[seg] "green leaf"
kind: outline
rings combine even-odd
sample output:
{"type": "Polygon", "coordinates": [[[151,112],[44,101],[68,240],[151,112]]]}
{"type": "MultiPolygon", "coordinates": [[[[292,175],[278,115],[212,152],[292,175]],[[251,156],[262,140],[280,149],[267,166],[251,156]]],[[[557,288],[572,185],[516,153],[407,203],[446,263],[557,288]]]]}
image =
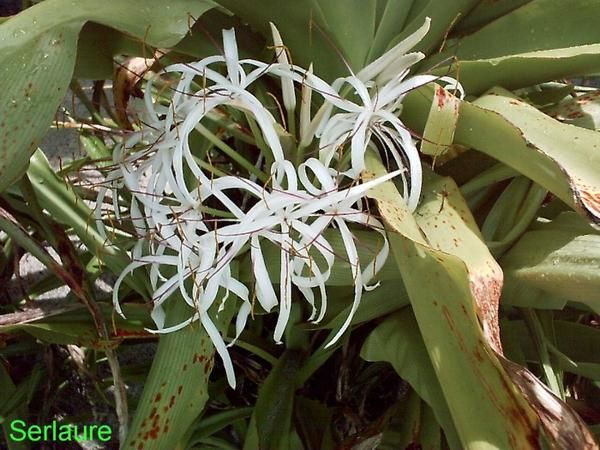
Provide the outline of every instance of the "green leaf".
{"type": "Polygon", "coordinates": [[[187,445],[189,447],[199,444],[202,439],[209,437],[230,425],[240,420],[247,418],[252,414],[253,408],[251,407],[245,407],[241,408],[236,408],[216,413],[212,415],[202,418],[195,427],[192,437],[187,445]]]}
{"type": "Polygon", "coordinates": [[[97,329],[89,312],[83,305],[69,304],[53,313],[47,312],[40,318],[30,318],[20,323],[5,325],[0,325],[0,333],[10,333],[25,332],[47,343],[67,345],[75,345],[102,349],[108,346],[114,346],[124,339],[150,338],[154,336],[143,329],[151,326],[149,314],[144,305],[136,304],[123,304],[123,311],[127,319],[113,315],[112,306],[105,303],[99,303],[100,309],[105,322],[109,324],[110,342],[99,341],[97,329]]]}
{"type": "Polygon", "coordinates": [[[441,75],[449,75],[458,78],[468,94],[478,95],[495,86],[502,86],[507,89],[514,89],[526,87],[549,81],[581,75],[597,73],[600,69],[600,61],[598,57],[600,50],[600,44],[592,44],[579,46],[516,54],[485,59],[471,60],[457,60],[450,66],[438,68],[432,72],[441,75]]]}
{"type": "MultiPolygon", "coordinates": [[[[420,331],[463,448],[476,448],[482,440],[501,449],[517,445],[527,446],[531,435],[537,433],[538,419],[526,400],[516,390],[485,337],[476,314],[476,295],[494,296],[494,289],[484,283],[479,290],[472,291],[470,278],[478,272],[468,273],[469,264],[481,257],[477,253],[469,254],[469,245],[477,245],[471,236],[464,247],[460,241],[466,238],[469,220],[465,222],[460,217],[468,212],[462,208],[457,211],[450,204],[442,208],[431,200],[425,204],[431,211],[423,223],[431,230],[437,227],[445,232],[430,233],[426,237],[437,239],[431,244],[427,243],[419,225],[412,217],[394,185],[389,182],[371,191],[389,231],[391,247],[406,286],[420,331]],[[438,250],[440,246],[446,247],[448,243],[461,247],[460,256],[469,256],[469,262],[463,261],[460,257],[438,250]],[[456,233],[451,227],[461,226],[460,233],[456,233]],[[435,206],[437,214],[431,218],[430,214],[435,206]],[[450,216],[442,213],[453,210],[450,216]]],[[[368,178],[379,176],[385,171],[379,161],[370,153],[367,157],[368,178]]]]}
{"type": "Polygon", "coordinates": [[[549,115],[564,123],[594,130],[600,129],[600,90],[596,90],[576,97],[570,97],[553,107],[547,109],[545,112],[549,115]]]}
{"type": "Polygon", "coordinates": [[[0,25],[0,110],[2,137],[0,144],[0,193],[25,172],[30,157],[44,135],[65,92],[73,73],[79,31],[86,22],[91,21],[121,30],[151,45],[165,47],[173,45],[185,35],[195,18],[213,6],[207,1],[175,0],[165,7],[163,2],[156,0],[139,0],[124,2],[116,0],[107,0],[100,3],[94,0],[80,0],[74,8],[71,0],[47,0],[29,8],[0,25]]]}
{"type": "MultiPolygon", "coordinates": [[[[597,25],[597,18],[600,13],[600,4],[594,0],[571,0],[567,9],[564,3],[553,0],[535,0],[515,9],[472,33],[449,42],[445,51],[439,58],[453,56],[462,61],[481,60],[546,50],[560,49],[600,43],[600,30],[597,25]]],[[[481,13],[497,14],[495,10],[513,7],[526,0],[503,0],[495,6],[482,2],[473,13],[474,15],[478,9],[481,13]]]]}
{"type": "Polygon", "coordinates": [[[450,146],[454,140],[454,135],[459,115],[460,100],[438,85],[436,85],[432,104],[423,134],[423,138],[420,149],[422,153],[434,156],[439,156],[448,151],[450,146]]]}
{"type": "Polygon", "coordinates": [[[333,0],[324,2],[317,0],[300,0],[284,3],[274,0],[262,0],[251,3],[239,0],[218,0],[217,2],[227,8],[271,41],[268,21],[274,22],[281,33],[284,44],[290,49],[293,62],[307,68],[313,62],[315,73],[328,80],[349,74],[350,70],[356,72],[381,54],[394,43],[410,34],[423,24],[426,16],[433,17],[432,30],[425,39],[430,43],[437,43],[444,35],[447,28],[459,9],[473,4],[478,0],[464,0],[440,4],[432,0],[421,16],[409,25],[410,31],[403,32],[404,25],[414,0],[333,0]],[[268,18],[263,11],[269,11],[268,18]]]}
{"type": "Polygon", "coordinates": [[[7,438],[9,436],[10,430],[9,424],[15,420],[21,420],[26,421],[27,410],[26,405],[21,405],[13,411],[7,413],[7,405],[16,394],[18,390],[18,388],[13,382],[3,363],[0,363],[0,389],[3,394],[3,400],[0,404],[0,407],[3,411],[0,417],[0,422],[2,426],[3,434],[6,440],[8,450],[26,450],[32,448],[27,441],[18,442],[7,438]]]}
{"type": "Polygon", "coordinates": [[[17,21],[17,27],[13,26],[17,18],[0,25],[0,42],[5,42],[0,47],[0,67],[2,67],[0,79],[0,128],[2,135],[0,142],[0,193],[20,177],[25,169],[30,156],[34,152],[45,133],[61,100],[64,96],[70,79],[76,50],[75,45],[67,46],[67,42],[76,43],[78,26],[69,23],[48,29],[43,27],[44,32],[30,33],[30,28],[17,21]],[[18,38],[22,35],[29,39],[18,38]]]}
{"type": "Polygon", "coordinates": [[[329,407],[319,401],[310,399],[302,396],[296,396],[294,402],[294,423],[296,430],[301,438],[303,445],[306,450],[322,450],[324,442],[331,438],[331,427],[333,412],[329,407]]]}
{"type": "MultiPolygon", "coordinates": [[[[267,42],[272,42],[269,22],[273,22],[280,31],[284,43],[290,50],[294,63],[306,67],[312,62],[316,73],[323,77],[331,79],[348,72],[343,62],[345,55],[339,53],[340,44],[335,37],[331,35],[327,23],[327,19],[324,15],[318,2],[313,0],[301,0],[283,3],[277,0],[262,0],[251,2],[240,0],[216,0],[219,4],[225,7],[264,36],[267,42]],[[269,11],[268,18],[264,11],[269,11]]],[[[370,0],[364,3],[368,9],[372,1],[370,0]]],[[[339,6],[339,1],[329,2],[339,6]]],[[[338,8],[337,15],[341,16],[338,8]]],[[[346,11],[343,6],[338,7],[346,11]]]]}
{"type": "MultiPolygon", "coordinates": [[[[553,193],[563,201],[593,221],[600,223],[600,136],[597,132],[560,123],[501,88],[497,88],[472,103],[462,101],[455,137],[455,143],[478,150],[508,165],[553,193]]],[[[404,105],[409,112],[406,117],[408,124],[418,130],[424,127],[423,120],[432,97],[432,88],[428,87],[408,96],[404,105]]]]}
{"type": "Polygon", "coordinates": [[[597,350],[600,346],[600,329],[577,323],[560,320],[555,320],[553,323],[555,338],[559,349],[573,360],[589,362],[600,364],[600,355],[597,350]]]}
{"type": "Polygon", "coordinates": [[[584,304],[596,312],[600,314],[600,233],[587,226],[583,220],[575,214],[568,212],[562,214],[552,222],[538,224],[523,236],[501,260],[506,279],[504,298],[508,304],[538,308],[549,306],[537,302],[547,296],[555,297],[584,304]],[[532,291],[540,293],[532,296],[532,291]]]}
{"type": "Polygon", "coordinates": [[[4,417],[12,415],[17,411],[28,405],[39,384],[40,384],[44,376],[45,372],[41,365],[36,364],[29,375],[17,385],[10,395],[4,398],[0,408],[0,417],[4,417]]]}
{"type": "MultiPolygon", "coordinates": [[[[352,321],[352,325],[363,323],[384,316],[409,304],[409,300],[404,285],[401,280],[386,279],[381,282],[380,286],[373,290],[364,292],[359,306],[355,313],[352,321]]],[[[341,311],[323,325],[316,326],[310,328],[321,329],[337,329],[342,326],[348,315],[351,309],[351,305],[354,294],[354,288],[350,287],[339,287],[332,286],[327,289],[330,297],[328,308],[333,307],[337,304],[346,305],[341,311]]],[[[326,317],[331,316],[328,313],[326,317]]]]}
{"type": "MultiPolygon", "coordinates": [[[[484,255],[471,254],[478,246],[475,235],[463,232],[473,220],[465,207],[456,209],[457,203],[438,209],[437,215],[423,214],[420,207],[415,213],[416,222],[393,183],[387,182],[370,191],[376,201],[389,233],[391,247],[404,281],[424,341],[462,444],[463,448],[478,448],[482,442],[500,448],[529,447],[533,441],[560,446],[575,447],[589,445],[593,440],[583,421],[567,404],[552,396],[538,379],[525,369],[503,358],[495,330],[489,328],[495,313],[500,286],[494,276],[495,264],[489,265],[494,260],[484,255]],[[485,268],[485,260],[489,266],[481,279],[481,267],[485,268]],[[454,233],[457,224],[462,227],[460,233],[454,233]],[[431,232],[442,227],[444,231],[431,232]],[[460,243],[465,238],[467,245],[460,243]]],[[[366,159],[369,172],[364,173],[365,179],[371,179],[386,173],[383,165],[371,152],[366,159]]],[[[431,198],[423,203],[427,211],[433,202],[431,198]]]]}
{"type": "Polygon", "coordinates": [[[433,410],[436,418],[443,428],[451,448],[460,448],[460,441],[449,408],[432,364],[416,320],[411,308],[405,308],[400,311],[389,316],[370,333],[361,350],[361,357],[368,361],[386,361],[391,363],[398,375],[409,383],[415,391],[433,410]]]}
{"type": "Polygon", "coordinates": [[[392,41],[404,27],[414,0],[386,0],[377,2],[380,9],[381,17],[378,17],[375,34],[370,49],[368,61],[369,62],[375,59],[386,51],[392,41]]]}
{"type": "MultiPolygon", "coordinates": [[[[98,232],[94,224],[94,215],[92,211],[67,183],[56,175],[50,166],[47,159],[42,152],[38,150],[31,159],[27,174],[30,180],[40,205],[58,222],[71,227],[75,233],[86,246],[89,251],[93,254],[115,274],[119,275],[128,264],[130,260],[125,250],[106,241],[98,232]]],[[[147,280],[139,274],[134,273],[131,277],[126,278],[126,282],[138,292],[143,294],[146,292],[147,280]]]]}
{"type": "MultiPolygon", "coordinates": [[[[442,443],[441,430],[433,411],[426,403],[422,401],[415,391],[411,390],[407,396],[398,402],[395,408],[395,412],[383,432],[380,444],[376,447],[381,450],[389,450],[419,448],[430,450],[437,450],[446,447],[441,447],[442,443]]],[[[460,444],[449,444],[448,448],[460,448],[460,444]]]]}
{"type": "Polygon", "coordinates": [[[0,207],[0,229],[6,233],[15,243],[35,257],[50,270],[56,271],[63,270],[60,266],[44,248],[29,236],[28,232],[10,214],[0,207]]]}
{"type": "Polygon", "coordinates": [[[427,55],[437,53],[441,45],[445,38],[459,19],[476,5],[481,0],[457,0],[440,2],[436,0],[425,0],[423,1],[415,1],[412,6],[408,22],[406,26],[396,38],[392,42],[389,47],[394,45],[416,31],[424,22],[427,17],[431,18],[431,26],[430,30],[423,40],[415,47],[415,51],[421,51],[427,55]]]}
{"type": "MultiPolygon", "coordinates": [[[[353,71],[358,71],[366,65],[368,53],[375,35],[376,19],[376,6],[377,0],[350,0],[324,1],[313,0],[312,3],[320,8],[324,18],[324,29],[334,40],[345,57],[347,63],[353,71]]],[[[317,73],[319,68],[315,67],[317,73]]]]}
{"type": "MultiPolygon", "coordinates": [[[[554,337],[556,341],[556,349],[550,349],[556,363],[562,370],[596,380],[600,380],[600,357],[596,350],[600,344],[600,331],[592,327],[577,323],[560,320],[556,320],[552,323],[554,337]]],[[[517,340],[525,358],[531,362],[538,363],[538,354],[525,322],[520,320],[515,320],[505,323],[506,329],[502,332],[517,340]]]]}
{"type": "Polygon", "coordinates": [[[386,428],[383,433],[381,445],[381,450],[404,449],[414,447],[420,448],[419,435],[419,429],[422,409],[426,408],[427,406],[415,391],[411,390],[401,404],[397,406],[397,413],[391,420],[390,424],[386,428]]]}
{"type": "MultiPolygon", "coordinates": [[[[197,322],[178,331],[160,336],[157,352],[145,383],[143,392],[130,429],[122,448],[127,449],[136,449],[140,446],[147,450],[171,448],[179,448],[186,433],[203,408],[208,398],[208,379],[214,363],[214,346],[201,324],[197,322]]],[[[167,302],[166,308],[167,318],[166,326],[173,325],[188,317],[190,313],[189,308],[181,298],[175,294],[167,302]]]]}
{"type": "MultiPolygon", "coordinates": [[[[511,89],[529,86],[543,82],[575,75],[597,72],[600,68],[597,56],[599,51],[600,35],[595,19],[600,13],[600,5],[594,0],[574,0],[566,10],[563,3],[552,0],[536,0],[526,4],[480,28],[475,32],[448,42],[445,51],[433,57],[426,63],[427,67],[445,66],[438,71],[447,75],[449,66],[470,94],[479,94],[496,85],[511,89]]],[[[495,15],[494,6],[483,1],[478,9],[495,15]]],[[[499,2],[496,8],[502,9],[507,4],[524,3],[518,0],[499,2]]]]}
{"type": "Polygon", "coordinates": [[[73,76],[75,78],[95,80],[112,78],[115,64],[114,57],[120,55],[149,57],[153,52],[152,48],[142,40],[104,25],[88,21],[81,29],[77,45],[77,52],[73,76]]]}
{"type": "MultiPolygon", "coordinates": [[[[304,357],[302,352],[294,350],[287,350],[282,355],[260,388],[253,416],[249,428],[249,433],[258,436],[258,447],[262,450],[287,450],[290,446],[292,416],[294,405],[294,396],[296,388],[296,375],[304,357]]],[[[247,441],[245,448],[249,445],[247,441]]]]}
{"type": "Polygon", "coordinates": [[[459,32],[463,32],[481,28],[482,26],[494,21],[524,5],[533,1],[534,0],[507,0],[495,1],[482,1],[458,23],[454,31],[459,32]]]}

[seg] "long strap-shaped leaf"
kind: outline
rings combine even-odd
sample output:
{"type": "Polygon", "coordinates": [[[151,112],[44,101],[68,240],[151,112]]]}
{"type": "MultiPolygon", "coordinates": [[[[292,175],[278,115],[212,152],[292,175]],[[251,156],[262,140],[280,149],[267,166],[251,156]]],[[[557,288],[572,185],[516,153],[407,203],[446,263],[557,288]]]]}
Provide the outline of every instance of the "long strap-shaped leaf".
{"type": "MultiPolygon", "coordinates": [[[[496,88],[472,103],[463,101],[460,105],[459,116],[454,137],[454,143],[478,150],[508,165],[548,190],[596,224],[600,224],[600,150],[600,134],[594,131],[561,123],[522,101],[504,89],[496,88]]],[[[433,97],[432,87],[425,87],[408,96],[405,101],[406,123],[418,131],[423,129],[433,97]]]]}
{"type": "Polygon", "coordinates": [[[184,36],[196,18],[212,7],[209,1],[178,0],[169,2],[168,9],[160,0],[136,0],[132,1],[108,0],[100,2],[93,0],[81,0],[74,6],[70,0],[47,0],[21,13],[0,25],[0,131],[0,193],[22,175],[30,158],[50,124],[71,79],[75,62],[78,36],[82,26],[89,20],[122,30],[151,45],[160,46],[174,45],[184,36]]]}
{"type": "MultiPolygon", "coordinates": [[[[489,330],[482,329],[479,319],[488,317],[482,305],[496,306],[488,302],[499,295],[500,288],[493,258],[474,254],[486,246],[477,244],[477,231],[469,228],[470,214],[463,203],[448,201],[448,194],[440,190],[425,199],[419,222],[412,217],[392,182],[371,191],[389,231],[391,246],[410,297],[414,313],[461,442],[464,448],[537,448],[544,440],[572,448],[597,448],[591,436],[577,415],[566,405],[545,392],[542,400],[534,395],[544,388],[526,369],[518,369],[493,350],[498,344],[490,340],[489,330]],[[559,421],[547,412],[553,408],[559,409],[563,419],[559,421]],[[492,267],[490,271],[484,269],[486,259],[492,267]],[[569,442],[559,441],[560,436],[566,436],[569,442]],[[562,427],[563,433],[554,433],[562,427]]],[[[368,155],[366,177],[377,177],[386,171],[375,156],[368,155]]]]}
{"type": "Polygon", "coordinates": [[[469,94],[479,94],[496,85],[511,89],[530,86],[543,82],[576,75],[596,73],[599,69],[600,31],[597,25],[597,18],[600,13],[600,4],[595,0],[571,0],[568,4],[551,0],[512,0],[499,2],[480,2],[474,13],[456,26],[461,32],[470,28],[471,33],[459,33],[457,38],[448,40],[445,51],[431,56],[424,64],[428,67],[439,67],[439,74],[447,75],[449,70],[458,78],[469,94]],[[505,13],[484,26],[478,27],[500,13],[503,8],[505,13]]]}
{"type": "MultiPolygon", "coordinates": [[[[196,323],[179,331],[161,336],[151,369],[146,380],[143,393],[127,438],[122,448],[151,450],[174,449],[182,448],[184,435],[202,410],[208,398],[208,380],[214,361],[214,348],[205,330],[200,324],[196,323]]],[[[170,300],[167,311],[167,321],[178,323],[189,315],[188,307],[183,300],[174,296],[170,300]]]]}

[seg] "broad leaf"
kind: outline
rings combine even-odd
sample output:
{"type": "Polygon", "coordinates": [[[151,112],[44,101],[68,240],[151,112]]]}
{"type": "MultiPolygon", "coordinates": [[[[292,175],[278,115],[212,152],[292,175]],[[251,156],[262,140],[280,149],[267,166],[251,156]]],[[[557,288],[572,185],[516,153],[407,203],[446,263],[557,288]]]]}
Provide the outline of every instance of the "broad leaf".
{"type": "Polygon", "coordinates": [[[453,27],[465,13],[472,9],[481,0],[458,0],[441,2],[436,0],[430,0],[420,1],[416,0],[413,4],[406,27],[402,31],[392,42],[391,46],[405,38],[419,28],[423,23],[427,17],[431,18],[431,26],[430,30],[423,40],[415,47],[415,50],[422,51],[427,55],[437,53],[445,39],[453,27]]]}
{"type": "Polygon", "coordinates": [[[503,296],[507,303],[545,309],[544,298],[548,296],[555,297],[584,304],[594,311],[600,314],[600,233],[587,226],[580,217],[572,213],[564,213],[552,222],[538,224],[523,236],[511,250],[502,258],[501,263],[506,275],[506,289],[503,296]]]}
{"type": "MultiPolygon", "coordinates": [[[[532,443],[549,439],[561,445],[588,446],[593,439],[583,423],[569,407],[550,394],[540,395],[543,386],[533,375],[493,351],[492,346],[481,327],[476,313],[479,296],[495,298],[494,285],[482,284],[482,291],[473,290],[471,277],[478,274],[469,270],[472,260],[463,258],[472,250],[458,242],[461,253],[447,245],[452,238],[461,239],[468,237],[468,243],[473,244],[473,236],[455,233],[452,228],[466,211],[456,211],[456,215],[446,214],[453,206],[439,207],[437,217],[429,219],[428,227],[443,227],[446,236],[436,245],[429,244],[422,234],[419,224],[413,219],[393,184],[388,183],[371,190],[388,228],[393,252],[405,283],[418,324],[457,431],[464,448],[478,448],[483,444],[500,448],[529,447],[532,443]],[[556,410],[563,419],[557,417],[556,410]]],[[[368,179],[386,172],[380,162],[371,155],[367,156],[367,166],[372,173],[366,173],[368,179]]]]}
{"type": "MultiPolygon", "coordinates": [[[[600,137],[600,133],[561,123],[544,114],[503,89],[497,88],[472,103],[462,101],[455,136],[455,143],[478,150],[508,165],[553,193],[563,201],[595,222],[600,223],[600,137]]],[[[424,88],[410,95],[405,102],[407,112],[406,119],[409,124],[418,130],[424,127],[423,119],[431,104],[432,88],[424,88]]]]}
{"type": "Polygon", "coordinates": [[[398,375],[409,383],[415,391],[433,410],[437,420],[441,425],[452,448],[460,448],[460,442],[446,401],[430,359],[416,320],[410,308],[406,308],[391,315],[387,318],[370,333],[361,350],[361,357],[368,361],[386,361],[391,363],[398,375]]]}
{"type": "Polygon", "coordinates": [[[440,86],[436,85],[435,90],[434,97],[426,124],[420,149],[422,153],[436,157],[441,156],[450,150],[450,147],[454,140],[454,135],[459,115],[460,100],[456,97],[440,86]]]}
{"type": "Polygon", "coordinates": [[[511,13],[518,8],[534,0],[499,0],[501,1],[481,2],[458,23],[454,31],[459,32],[464,32],[479,28],[482,26],[500,18],[505,15],[511,13]]]}
{"type": "Polygon", "coordinates": [[[600,43],[580,46],[538,51],[484,59],[472,60],[458,60],[451,65],[438,68],[433,72],[442,75],[450,75],[458,78],[468,94],[478,95],[495,86],[502,86],[508,89],[514,89],[526,87],[553,80],[581,75],[597,73],[600,69],[600,61],[598,57],[600,50],[600,43]]]}
{"type": "Polygon", "coordinates": [[[576,98],[570,97],[557,105],[546,110],[546,113],[562,122],[594,130],[600,129],[600,89],[577,96],[576,98]]]}
{"type": "MultiPolygon", "coordinates": [[[[294,406],[294,396],[296,388],[296,376],[303,358],[302,352],[295,350],[287,350],[280,358],[260,388],[253,416],[250,423],[249,432],[257,437],[258,443],[258,448],[266,450],[285,450],[290,448],[292,415],[294,406]]],[[[247,442],[244,448],[249,448],[247,442]]]]}
{"type": "Polygon", "coordinates": [[[448,42],[446,49],[440,58],[452,56],[466,61],[494,58],[538,51],[572,47],[600,43],[600,30],[597,25],[597,18],[600,13],[600,4],[594,0],[572,0],[567,4],[553,0],[537,0],[533,1],[519,0],[503,0],[494,5],[484,4],[489,2],[482,2],[472,14],[480,13],[497,14],[496,10],[513,7],[512,11],[481,27],[475,32],[448,42]]]}
{"type": "MultiPolygon", "coordinates": [[[[183,443],[184,435],[202,410],[208,398],[208,379],[214,363],[214,348],[208,334],[198,322],[178,331],[160,337],[157,352],[144,385],[144,389],[123,448],[140,448],[161,450],[167,448],[176,448],[183,443]]],[[[167,326],[174,325],[189,316],[189,309],[182,299],[174,294],[167,302],[167,326]]]]}
{"type": "Polygon", "coordinates": [[[12,334],[22,332],[27,333],[46,343],[83,346],[99,349],[118,345],[123,339],[131,339],[150,338],[155,337],[143,329],[150,326],[150,317],[145,306],[137,304],[127,304],[122,306],[127,319],[112,316],[112,306],[105,303],[99,304],[105,322],[109,324],[108,331],[110,340],[106,342],[99,339],[97,329],[88,310],[83,305],[69,304],[53,313],[41,310],[39,316],[28,317],[21,313],[3,315],[0,327],[0,333],[12,334]],[[19,316],[24,319],[18,320],[19,316]]]}
{"type": "MultiPolygon", "coordinates": [[[[450,61],[452,69],[469,93],[478,94],[496,85],[511,89],[528,86],[569,76],[597,72],[600,68],[597,56],[599,51],[600,33],[596,20],[600,10],[600,4],[594,0],[573,0],[567,9],[564,3],[553,0],[539,0],[529,2],[480,28],[475,32],[448,42],[445,51],[428,60],[427,67],[439,65],[448,66],[450,61]]],[[[491,16],[498,13],[493,10],[518,5],[524,1],[516,0],[499,2],[496,6],[482,2],[478,8],[481,22],[488,12],[491,16]]],[[[443,67],[439,72],[446,74],[449,67],[443,67]]]]}
{"type": "Polygon", "coordinates": [[[207,1],[177,0],[169,3],[168,7],[158,0],[124,2],[116,0],[107,0],[99,3],[94,0],[81,0],[74,8],[70,0],[47,0],[28,9],[8,20],[0,25],[0,110],[2,137],[0,141],[0,193],[21,176],[30,158],[50,124],[56,110],[64,96],[74,68],[78,34],[84,24],[89,21],[95,22],[118,29],[156,46],[172,46],[184,36],[197,17],[213,6],[207,1]]]}
{"type": "MultiPolygon", "coordinates": [[[[593,327],[567,321],[555,320],[552,324],[553,337],[556,342],[556,349],[552,351],[553,360],[560,369],[574,374],[583,376],[592,380],[600,381],[600,358],[596,350],[600,344],[600,331],[593,327]]],[[[523,357],[534,363],[539,363],[539,354],[531,337],[526,322],[518,320],[503,322],[504,328],[503,333],[518,341],[523,357]]]]}

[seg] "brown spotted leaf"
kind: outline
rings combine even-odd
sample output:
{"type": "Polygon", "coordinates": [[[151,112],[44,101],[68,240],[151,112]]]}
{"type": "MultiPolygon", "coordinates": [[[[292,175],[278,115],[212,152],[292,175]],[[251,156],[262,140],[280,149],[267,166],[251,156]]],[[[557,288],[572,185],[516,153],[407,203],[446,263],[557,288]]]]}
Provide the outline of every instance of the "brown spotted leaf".
{"type": "MultiPolygon", "coordinates": [[[[454,143],[486,154],[500,161],[548,190],[596,225],[600,225],[600,133],[560,122],[545,114],[501,88],[495,88],[473,102],[462,101],[454,138],[454,143]]],[[[405,97],[403,118],[407,125],[419,132],[425,127],[425,121],[433,96],[433,87],[424,87],[405,97]]]]}
{"type": "Polygon", "coordinates": [[[534,406],[539,415],[543,427],[547,435],[551,437],[555,448],[563,449],[597,450],[598,445],[584,422],[572,408],[554,395],[542,382],[526,369],[502,357],[501,362],[526,399],[534,406]]]}
{"type": "Polygon", "coordinates": [[[548,114],[561,122],[577,126],[594,130],[600,129],[600,90],[595,90],[576,97],[570,97],[557,105],[547,110],[548,114]]]}
{"type": "MultiPolygon", "coordinates": [[[[482,441],[494,448],[572,448],[597,449],[596,444],[583,423],[573,410],[549,393],[538,380],[525,370],[506,361],[502,355],[498,336],[497,311],[502,282],[502,272],[483,243],[474,221],[453,181],[431,175],[426,178],[423,201],[413,218],[393,183],[388,182],[372,190],[370,194],[376,201],[389,235],[392,250],[408,292],[416,319],[463,448],[477,448],[482,441]]],[[[376,156],[370,154],[366,158],[368,171],[364,174],[367,179],[382,175],[386,171],[376,156]]]]}
{"type": "MultiPolygon", "coordinates": [[[[198,322],[181,330],[160,336],[158,348],[150,370],[144,384],[144,390],[137,407],[135,416],[127,437],[121,448],[128,449],[160,450],[168,448],[177,448],[183,444],[184,434],[201,412],[208,398],[208,379],[214,363],[214,348],[210,339],[205,330],[198,322]]],[[[167,319],[168,325],[179,322],[190,313],[182,299],[175,294],[167,302],[167,319]]]]}
{"type": "Polygon", "coordinates": [[[180,0],[170,1],[168,9],[160,0],[133,0],[125,2],[118,0],[79,0],[75,8],[70,0],[49,0],[41,2],[0,24],[0,193],[20,177],[26,169],[30,157],[45,134],[60,103],[64,96],[73,72],[76,57],[79,32],[86,22],[91,21],[123,31],[136,38],[156,46],[170,46],[175,44],[185,35],[195,19],[212,7],[212,3],[203,1],[180,0]]]}
{"type": "MultiPolygon", "coordinates": [[[[370,191],[388,230],[391,248],[404,281],[419,328],[463,448],[476,448],[479,442],[486,442],[493,448],[536,448],[539,438],[539,418],[507,374],[497,356],[500,346],[497,336],[497,304],[502,278],[501,272],[489,254],[453,181],[432,176],[426,181],[424,201],[413,217],[393,183],[387,182],[370,191]]],[[[369,154],[366,159],[368,171],[364,173],[365,179],[379,176],[386,171],[375,155],[369,154]]]]}
{"type": "Polygon", "coordinates": [[[422,153],[436,157],[436,162],[439,157],[446,155],[451,148],[454,139],[454,135],[459,115],[460,100],[451,93],[439,85],[435,85],[435,89],[434,96],[426,125],[423,134],[423,138],[420,149],[422,153]]]}
{"type": "Polygon", "coordinates": [[[475,221],[455,182],[450,178],[443,178],[430,173],[426,179],[424,194],[415,216],[416,221],[432,248],[459,257],[464,263],[469,275],[469,286],[475,302],[477,316],[481,322],[486,339],[495,351],[502,354],[498,321],[498,309],[503,280],[502,271],[485,244],[475,221]]]}
{"type": "Polygon", "coordinates": [[[512,167],[555,194],[562,200],[586,216],[595,224],[600,224],[600,133],[559,122],[524,102],[507,91],[497,87],[471,104],[465,102],[461,107],[461,126],[457,127],[456,141],[461,144],[472,147],[489,155],[512,167]]]}

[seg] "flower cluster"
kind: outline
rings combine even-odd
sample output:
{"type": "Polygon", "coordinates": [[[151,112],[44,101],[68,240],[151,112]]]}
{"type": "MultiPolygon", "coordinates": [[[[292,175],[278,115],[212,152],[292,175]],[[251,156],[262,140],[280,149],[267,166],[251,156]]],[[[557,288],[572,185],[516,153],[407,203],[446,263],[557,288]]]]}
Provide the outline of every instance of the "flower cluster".
{"type": "MultiPolygon", "coordinates": [[[[359,72],[327,84],[309,70],[290,64],[277,29],[272,26],[277,62],[269,64],[251,59],[239,59],[234,30],[223,31],[223,55],[212,56],[198,62],[171,65],[146,85],[142,128],[114,151],[115,170],[108,176],[116,203],[119,188],[126,187],[131,196],[131,220],[141,238],[132,251],[133,262],[122,272],[114,287],[114,304],[120,314],[118,295],[120,285],[132,271],[148,265],[153,292],[153,317],[157,333],[169,333],[200,320],[224,363],[229,383],[235,385],[233,366],[226,345],[213,320],[215,313],[221,312],[231,292],[242,301],[236,317],[236,340],[253,309],[249,287],[238,280],[230,262],[249,251],[255,281],[253,289],[257,301],[267,313],[278,305],[278,316],[273,339],[280,343],[290,315],[293,286],[311,307],[310,321],[322,321],[327,307],[327,284],[337,256],[324,231],[335,229],[340,233],[354,284],[354,301],[346,321],[328,345],[335,343],[350,325],[363,293],[384,263],[389,249],[382,224],[366,212],[364,197],[370,188],[400,175],[408,205],[416,208],[422,183],[420,159],[410,133],[398,118],[403,97],[412,89],[435,80],[460,88],[455,80],[424,75],[409,77],[409,68],[424,57],[422,53],[407,53],[429,30],[429,18],[418,31],[359,72]],[[251,89],[262,76],[280,79],[284,106],[292,122],[297,108],[295,85],[301,88],[299,144],[294,155],[281,144],[286,131],[251,89]],[[251,126],[253,139],[260,152],[253,162],[244,159],[207,128],[207,118],[223,116],[224,110],[251,126]],[[224,152],[248,174],[227,175],[191,144],[193,133],[199,133],[224,152]],[[361,182],[365,153],[371,147],[389,152],[398,170],[376,180],[361,182]],[[384,244],[370,262],[360,261],[352,229],[358,226],[370,228],[382,234],[384,244]],[[191,316],[178,324],[165,326],[164,302],[175,292],[191,307],[191,316]],[[263,252],[266,241],[280,248],[279,279],[273,279],[263,252]],[[175,80],[172,96],[161,99],[161,86],[154,86],[166,77],[175,80]],[[322,105],[313,118],[310,111],[313,92],[322,97],[322,105]],[[318,157],[304,157],[304,151],[316,140],[318,157]],[[279,293],[275,293],[274,282],[279,284],[279,293]]],[[[106,192],[101,190],[98,205],[104,200],[106,192]]]]}

